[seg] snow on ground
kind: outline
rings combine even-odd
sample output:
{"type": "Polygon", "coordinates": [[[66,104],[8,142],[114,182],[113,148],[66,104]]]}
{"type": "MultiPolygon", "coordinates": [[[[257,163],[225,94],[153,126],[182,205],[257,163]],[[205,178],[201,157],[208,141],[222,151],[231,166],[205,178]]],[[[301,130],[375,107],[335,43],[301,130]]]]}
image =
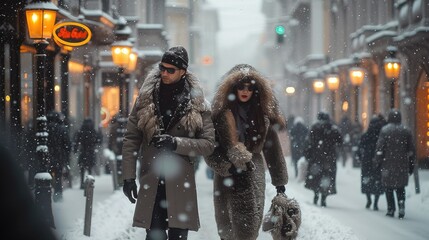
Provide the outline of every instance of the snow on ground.
{"type": "MultiPolygon", "coordinates": [[[[302,215],[302,223],[299,233],[298,239],[304,240],[323,239],[345,239],[349,240],[360,239],[405,239],[422,240],[429,236],[429,176],[429,170],[420,171],[421,194],[416,194],[414,190],[414,179],[410,177],[410,184],[407,188],[406,215],[404,220],[386,217],[386,201],[384,195],[380,197],[379,205],[380,211],[365,210],[366,197],[360,193],[360,169],[352,167],[348,165],[344,168],[338,164],[337,184],[338,194],[327,198],[327,209],[312,204],[313,193],[303,187],[303,182],[298,182],[292,173],[293,168],[289,166],[290,181],[286,188],[286,194],[290,197],[297,199],[301,207],[302,215]]],[[[131,227],[133,213],[135,205],[130,203],[120,190],[114,191],[111,175],[107,174],[95,176],[95,185],[90,237],[83,235],[84,224],[85,198],[79,185],[75,183],[72,189],[65,189],[63,202],[53,204],[53,210],[57,228],[56,232],[60,238],[65,240],[88,239],[100,240],[145,239],[145,229],[131,227]]],[[[207,179],[205,171],[206,165],[202,162],[196,175],[201,227],[198,232],[189,232],[189,240],[203,239],[207,240],[218,239],[212,197],[212,181],[207,179]]],[[[265,207],[264,214],[268,210],[271,200],[276,193],[275,189],[270,183],[270,177],[267,173],[267,183],[265,207]]],[[[269,233],[260,231],[259,239],[264,240],[272,239],[269,233]]]]}

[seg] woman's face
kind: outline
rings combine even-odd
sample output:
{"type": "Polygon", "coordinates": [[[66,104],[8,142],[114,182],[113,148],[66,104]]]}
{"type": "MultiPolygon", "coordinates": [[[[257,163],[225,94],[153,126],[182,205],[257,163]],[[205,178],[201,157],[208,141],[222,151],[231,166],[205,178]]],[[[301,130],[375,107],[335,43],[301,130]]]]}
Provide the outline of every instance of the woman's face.
{"type": "Polygon", "coordinates": [[[250,83],[240,83],[237,87],[237,95],[240,102],[248,102],[252,96],[253,94],[254,89],[254,85],[250,83]]]}

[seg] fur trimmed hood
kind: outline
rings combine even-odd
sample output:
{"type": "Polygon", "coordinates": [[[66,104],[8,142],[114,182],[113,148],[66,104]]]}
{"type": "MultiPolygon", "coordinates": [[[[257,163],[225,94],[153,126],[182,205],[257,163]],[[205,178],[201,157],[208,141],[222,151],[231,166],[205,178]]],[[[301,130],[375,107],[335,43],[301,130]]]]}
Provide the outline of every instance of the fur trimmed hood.
{"type": "MultiPolygon", "coordinates": [[[[150,71],[139,91],[139,93],[134,107],[139,119],[137,125],[138,129],[144,132],[145,137],[147,141],[151,140],[154,134],[160,130],[159,118],[156,114],[156,107],[157,101],[154,100],[154,93],[157,88],[159,90],[161,78],[159,69],[156,68],[150,71]]],[[[189,93],[187,106],[185,106],[183,115],[180,120],[180,123],[184,126],[187,131],[195,133],[203,128],[203,122],[201,113],[210,110],[210,106],[205,99],[203,92],[198,80],[194,74],[188,71],[185,76],[189,93]]]]}
{"type": "Polygon", "coordinates": [[[252,66],[247,64],[238,64],[223,76],[223,80],[217,91],[213,99],[212,108],[212,119],[217,119],[221,113],[227,109],[230,94],[234,86],[242,79],[249,76],[255,80],[255,84],[258,89],[262,108],[263,114],[267,116],[272,125],[278,125],[278,129],[284,129],[286,126],[286,121],[280,110],[278,102],[271,87],[268,79],[263,76],[252,66]]]}

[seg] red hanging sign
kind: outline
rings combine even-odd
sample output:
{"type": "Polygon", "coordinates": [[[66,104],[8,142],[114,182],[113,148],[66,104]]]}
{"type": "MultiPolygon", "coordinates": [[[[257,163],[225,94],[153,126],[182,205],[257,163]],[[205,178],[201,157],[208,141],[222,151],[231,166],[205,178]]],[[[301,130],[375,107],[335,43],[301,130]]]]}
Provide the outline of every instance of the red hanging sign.
{"type": "Polygon", "coordinates": [[[92,34],[90,29],[86,25],[76,22],[62,22],[55,25],[53,31],[53,36],[55,40],[61,44],[68,46],[75,47],[84,45],[90,41],[92,34]]]}

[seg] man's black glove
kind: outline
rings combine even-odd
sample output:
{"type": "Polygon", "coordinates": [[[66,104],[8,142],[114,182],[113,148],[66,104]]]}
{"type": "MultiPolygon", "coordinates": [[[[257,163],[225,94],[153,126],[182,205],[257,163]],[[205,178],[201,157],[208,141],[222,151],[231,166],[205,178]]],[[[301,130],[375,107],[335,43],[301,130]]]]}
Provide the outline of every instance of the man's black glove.
{"type": "Polygon", "coordinates": [[[284,195],[286,188],[285,190],[285,186],[276,186],[277,193],[280,194],[278,193],[283,193],[284,195]]]}
{"type": "Polygon", "coordinates": [[[172,151],[176,150],[177,146],[177,142],[176,142],[175,138],[170,135],[166,134],[162,134],[160,135],[156,135],[152,138],[152,142],[153,142],[155,147],[160,148],[165,148],[172,151]]]}
{"type": "Polygon", "coordinates": [[[137,187],[136,183],[134,179],[126,179],[125,181],[124,179],[123,191],[126,196],[127,196],[131,203],[135,203],[137,198],[137,187]]]}

